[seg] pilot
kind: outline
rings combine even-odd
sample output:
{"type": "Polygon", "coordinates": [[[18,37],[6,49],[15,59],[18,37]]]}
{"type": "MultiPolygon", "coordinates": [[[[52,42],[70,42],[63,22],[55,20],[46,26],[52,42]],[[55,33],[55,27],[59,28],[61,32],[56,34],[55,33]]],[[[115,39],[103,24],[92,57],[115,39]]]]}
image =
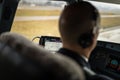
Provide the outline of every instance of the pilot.
{"type": "Polygon", "coordinates": [[[97,74],[92,71],[88,62],[90,55],[92,51],[95,47],[97,42],[97,38],[99,33],[100,19],[100,15],[98,11],[93,5],[88,2],[84,1],[80,1],[82,2],[75,2],[66,6],[65,7],[62,12],[59,21],[59,30],[63,44],[63,47],[57,52],[59,53],[69,57],[76,61],[79,65],[83,67],[84,71],[85,71],[87,80],[113,80],[105,76],[100,75],[98,78],[98,76],[90,77],[91,75],[95,75],[97,74]],[[99,78],[100,77],[102,78],[99,78]]]}
{"type": "Polygon", "coordinates": [[[47,51],[46,51],[41,47],[32,43],[32,42],[28,40],[22,36],[17,34],[11,33],[5,33],[0,36],[0,75],[1,73],[0,78],[2,80],[9,80],[7,79],[17,80],[21,79],[22,80],[85,80],[82,69],[72,60],[60,54],[54,55],[56,54],[52,54],[47,51]]]}

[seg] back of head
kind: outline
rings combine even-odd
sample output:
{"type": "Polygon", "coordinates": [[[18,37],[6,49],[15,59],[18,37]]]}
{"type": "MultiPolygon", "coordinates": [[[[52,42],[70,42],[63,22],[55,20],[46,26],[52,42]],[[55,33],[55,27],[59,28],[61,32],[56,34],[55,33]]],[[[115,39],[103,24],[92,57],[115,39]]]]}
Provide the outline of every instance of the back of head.
{"type": "Polygon", "coordinates": [[[2,80],[10,79],[17,80],[21,79],[32,80],[84,80],[84,76],[82,71],[81,69],[75,62],[68,58],[59,54],[52,54],[45,50],[41,47],[32,43],[32,42],[28,40],[22,36],[17,34],[11,33],[5,33],[0,36],[0,75],[1,73],[0,78],[4,79],[2,80]]]}
{"type": "Polygon", "coordinates": [[[86,42],[90,40],[91,38],[89,37],[95,35],[93,34],[98,34],[98,29],[94,29],[97,28],[98,28],[100,20],[99,19],[99,13],[97,9],[91,4],[89,2],[81,1],[80,2],[76,2],[66,6],[62,12],[59,20],[59,30],[64,44],[64,41],[66,44],[66,42],[70,44],[80,44],[80,46],[82,46],[84,48],[80,42],[80,40],[86,41],[84,40],[87,38],[86,42]],[[82,36],[86,36],[85,38],[82,36]]]}

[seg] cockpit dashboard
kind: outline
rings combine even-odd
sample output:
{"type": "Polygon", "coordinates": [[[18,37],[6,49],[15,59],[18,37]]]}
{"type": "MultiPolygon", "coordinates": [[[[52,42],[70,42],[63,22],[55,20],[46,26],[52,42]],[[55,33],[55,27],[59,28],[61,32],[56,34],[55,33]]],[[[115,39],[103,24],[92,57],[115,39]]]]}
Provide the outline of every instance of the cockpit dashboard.
{"type": "MultiPolygon", "coordinates": [[[[89,61],[89,62],[91,66],[92,70],[99,74],[103,74],[111,77],[115,79],[116,80],[120,79],[120,44],[116,43],[106,42],[102,41],[98,41],[97,44],[96,48],[95,48],[91,54],[89,61]]],[[[60,38],[59,37],[43,36],[40,39],[39,44],[43,46],[46,49],[52,52],[54,52],[58,50],[62,47],[62,42],[60,38]]]]}
{"type": "Polygon", "coordinates": [[[98,41],[96,48],[94,49],[90,57],[90,60],[89,61],[91,65],[91,68],[97,73],[106,75],[112,77],[117,80],[120,79],[120,44],[107,42],[102,41],[98,41]]]}

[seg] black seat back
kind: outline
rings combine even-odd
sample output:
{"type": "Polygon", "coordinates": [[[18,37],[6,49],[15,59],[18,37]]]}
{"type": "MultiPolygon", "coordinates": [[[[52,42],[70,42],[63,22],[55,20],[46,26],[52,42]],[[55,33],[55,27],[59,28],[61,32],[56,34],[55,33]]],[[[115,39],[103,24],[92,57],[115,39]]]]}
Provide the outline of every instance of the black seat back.
{"type": "Polygon", "coordinates": [[[0,36],[0,75],[1,73],[0,78],[3,78],[1,79],[6,80],[6,78],[17,80],[19,79],[36,80],[71,80],[84,80],[84,76],[82,71],[81,69],[75,62],[68,58],[58,54],[54,54],[50,53],[39,46],[34,44],[30,41],[23,37],[19,35],[11,33],[5,33],[0,36]]]}

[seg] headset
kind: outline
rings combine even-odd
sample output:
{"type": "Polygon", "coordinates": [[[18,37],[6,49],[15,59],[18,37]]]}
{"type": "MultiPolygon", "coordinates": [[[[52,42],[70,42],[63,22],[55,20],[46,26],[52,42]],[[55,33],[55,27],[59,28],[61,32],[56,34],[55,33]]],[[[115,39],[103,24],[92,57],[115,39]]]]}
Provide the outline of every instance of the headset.
{"type": "Polygon", "coordinates": [[[97,21],[99,14],[96,9],[91,13],[94,15],[91,16],[91,20],[95,21],[95,25],[91,31],[90,29],[90,31],[79,36],[78,40],[78,44],[81,46],[83,47],[81,48],[86,48],[92,45],[93,43],[93,39],[95,34],[98,34],[98,31],[99,27],[97,23],[97,21]]]}
{"type": "Polygon", "coordinates": [[[79,36],[78,40],[78,44],[81,46],[83,47],[81,48],[86,48],[92,45],[93,43],[93,39],[96,33],[97,36],[99,27],[97,26],[96,26],[91,30],[89,31],[91,32],[85,33],[79,36]]]}
{"type": "Polygon", "coordinates": [[[90,31],[90,33],[86,33],[81,35],[81,37],[80,35],[78,39],[78,43],[82,48],[86,48],[92,45],[93,41],[94,33],[93,35],[90,31]]]}

